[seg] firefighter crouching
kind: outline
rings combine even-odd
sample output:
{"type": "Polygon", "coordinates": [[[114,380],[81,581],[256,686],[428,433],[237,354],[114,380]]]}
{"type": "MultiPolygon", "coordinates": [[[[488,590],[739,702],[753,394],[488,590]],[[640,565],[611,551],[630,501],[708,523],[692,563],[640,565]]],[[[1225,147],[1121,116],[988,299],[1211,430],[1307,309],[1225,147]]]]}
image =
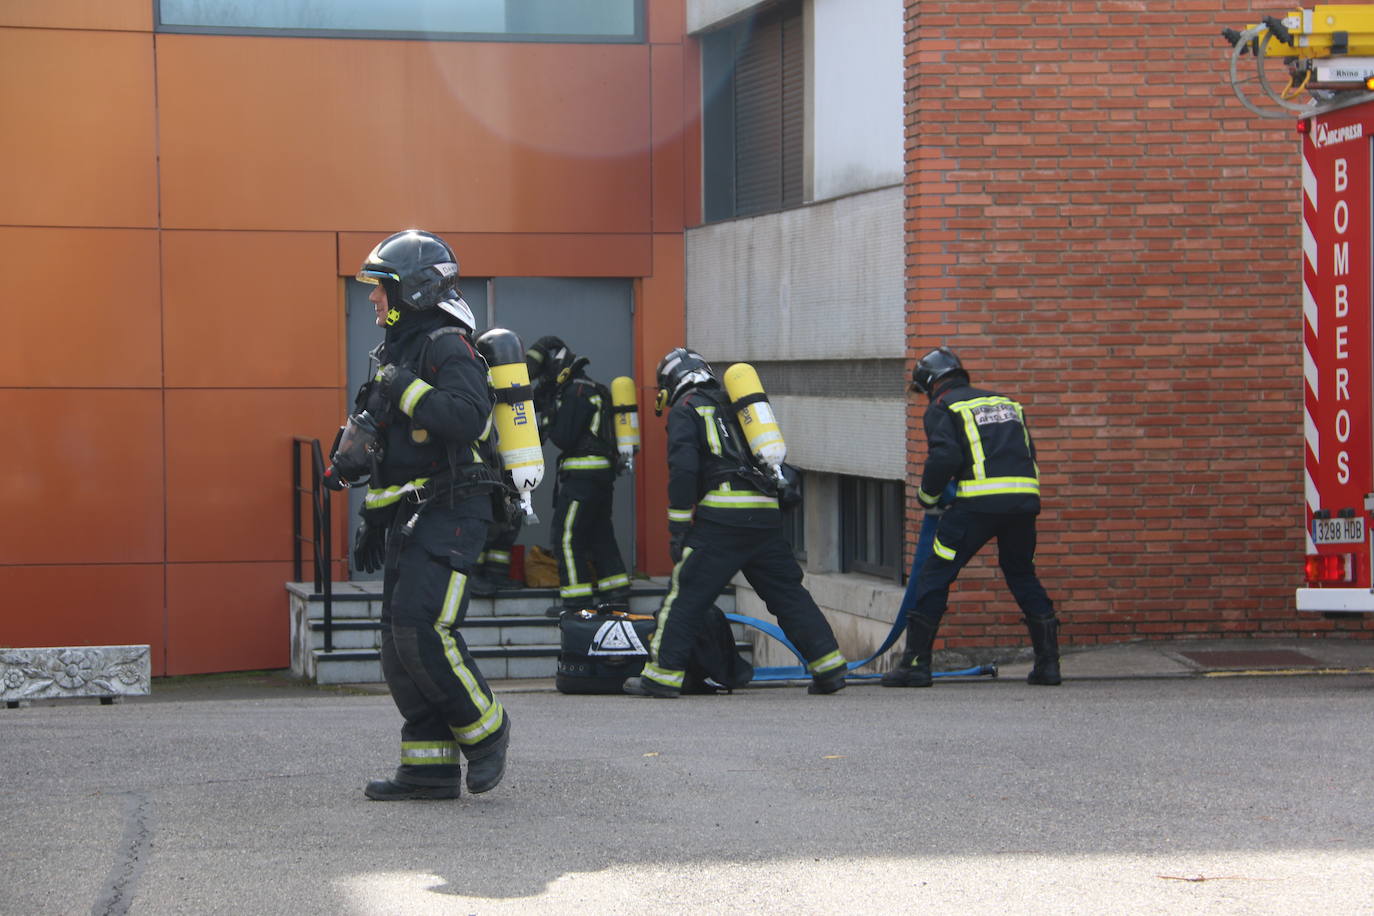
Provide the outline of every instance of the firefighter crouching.
{"type": "Polygon", "coordinates": [[[364,794],[374,800],[455,798],[460,794],[461,757],[467,760],[466,786],[474,794],[492,790],[503,777],[511,722],[478,669],[459,630],[469,604],[469,578],[483,548],[494,507],[505,499],[495,469],[487,366],[469,340],[476,324],[457,288],[458,261],[447,243],[429,232],[410,230],[389,236],[368,255],[357,278],[376,287],[369,296],[386,337],[373,354],[378,370],[358,394],[357,405],[370,419],[380,440],[367,451],[368,461],[353,460],[340,443],[331,471],[352,482],[370,476],[355,542],[354,564],[369,573],[384,568],[381,662],[390,693],[403,718],[399,765],[392,778],[369,781],[364,794]]]}
{"type": "Polygon", "coordinates": [[[534,342],[525,355],[541,426],[546,438],[559,449],[551,538],[553,551],[558,561],[560,602],[547,610],[546,615],[554,618],[566,612],[595,607],[629,610],[630,581],[615,535],[613,520],[613,495],[620,460],[615,439],[611,392],[606,386],[585,376],[586,357],[577,357],[559,337],[545,336],[534,342]]]}
{"type": "Polygon", "coordinates": [[[674,566],[669,592],[662,604],[642,675],[626,680],[623,690],[632,695],[665,698],[680,696],[686,668],[708,609],[736,573],[741,571],[804,658],[812,678],[808,693],[829,694],[844,688],[847,666],[831,627],[802,583],[802,571],[783,535],[778,492],[769,475],[752,464],[740,425],[710,365],[698,353],[678,347],[664,356],[657,369],[658,399],[656,414],[671,407],[667,422],[669,477],[669,528],[674,566]]]}
{"type": "Polygon", "coordinates": [[[914,609],[908,619],[907,646],[897,666],[882,677],[883,687],[928,687],[932,684],[931,653],[938,626],[947,607],[949,588],[968,561],[992,538],[998,539],[999,567],[1021,611],[1031,637],[1035,661],[1027,679],[1033,685],[1061,684],[1057,636],[1058,624],[1053,605],[1035,572],[1036,516],[1040,510],[1039,481],[1034,444],[1020,404],[995,392],[974,388],[957,355],[943,346],[924,355],[914,368],[910,389],[929,396],[923,420],[929,448],[917,497],[928,512],[940,514],[933,552],[917,573],[914,609]],[[956,496],[948,508],[940,506],[940,495],[952,479],[956,482],[956,496]]]}

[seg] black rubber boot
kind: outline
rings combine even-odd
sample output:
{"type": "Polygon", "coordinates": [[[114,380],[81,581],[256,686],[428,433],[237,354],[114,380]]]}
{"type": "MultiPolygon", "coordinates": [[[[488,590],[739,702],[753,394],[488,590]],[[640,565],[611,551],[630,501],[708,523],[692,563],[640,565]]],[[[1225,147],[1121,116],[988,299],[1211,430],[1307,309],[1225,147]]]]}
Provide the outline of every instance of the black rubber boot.
{"type": "Polygon", "coordinates": [[[648,678],[638,677],[630,677],[623,683],[623,690],[627,695],[656,698],[677,698],[682,694],[680,689],[661,684],[648,678]]]}
{"type": "Polygon", "coordinates": [[[380,801],[450,799],[460,797],[460,785],[458,781],[459,768],[455,765],[417,767],[409,765],[401,765],[392,778],[370,780],[363,791],[367,798],[380,801]]]}
{"type": "Polygon", "coordinates": [[[1035,617],[1024,617],[1030,636],[1034,654],[1034,663],[1031,671],[1027,677],[1027,683],[1033,685],[1055,686],[1062,684],[1057,636],[1059,623],[1056,617],[1041,618],[1035,617]]]}
{"type": "Polygon", "coordinates": [[[501,781],[505,771],[507,747],[509,743],[510,727],[508,719],[505,731],[498,741],[480,751],[477,756],[469,756],[466,777],[466,786],[473,795],[481,794],[495,788],[501,781]]]}
{"type": "Polygon", "coordinates": [[[630,588],[616,590],[596,597],[596,604],[597,610],[609,613],[619,612],[628,613],[630,609],[630,588]]]}
{"type": "Polygon", "coordinates": [[[933,682],[931,666],[936,625],[921,617],[912,616],[908,619],[907,636],[907,648],[897,666],[883,675],[881,685],[887,687],[931,687],[933,682]]]}
{"type": "Polygon", "coordinates": [[[847,665],[833,671],[812,676],[812,681],[807,688],[808,695],[826,695],[835,693],[842,689],[846,686],[845,676],[847,672],[847,665]]]}

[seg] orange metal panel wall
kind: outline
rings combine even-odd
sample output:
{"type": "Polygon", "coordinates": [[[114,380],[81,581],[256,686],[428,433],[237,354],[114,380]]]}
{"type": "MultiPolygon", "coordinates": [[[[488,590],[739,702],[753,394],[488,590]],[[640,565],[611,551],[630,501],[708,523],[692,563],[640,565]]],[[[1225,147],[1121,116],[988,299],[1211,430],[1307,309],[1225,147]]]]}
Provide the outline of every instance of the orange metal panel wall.
{"type": "Polygon", "coordinates": [[[166,386],[171,387],[215,387],[290,388],[338,386],[342,381],[340,291],[335,269],[336,238],[333,233],[201,232],[166,231],[163,235],[166,386]]]}
{"type": "Polygon", "coordinates": [[[0,227],[0,248],[10,269],[6,273],[6,332],[0,335],[0,387],[94,387],[155,388],[161,385],[158,233],[154,230],[107,230],[0,227]]]}
{"type": "Polygon", "coordinates": [[[157,211],[152,39],[148,34],[0,28],[0,123],[5,124],[5,142],[0,145],[0,225],[146,227],[156,226],[157,211]]]}
{"type": "MultiPolygon", "coordinates": [[[[11,260],[9,333],[0,338],[0,410],[25,433],[11,439],[11,471],[0,477],[0,645],[150,644],[155,675],[284,666],[289,663],[285,582],[291,575],[290,439],[300,434],[329,441],[345,406],[341,285],[373,245],[392,230],[419,225],[446,234],[469,275],[636,278],[636,363],[644,405],[652,404],[654,366],[683,335],[682,218],[694,205],[696,179],[683,172],[696,136],[688,71],[696,51],[683,51],[683,0],[648,0],[649,44],[615,45],[295,39],[152,34],[149,0],[15,0],[0,6],[0,119],[10,127],[0,153],[0,243],[11,260]]],[[[661,525],[666,478],[661,431],[647,424],[640,521],[650,573],[668,568],[661,525]]]]}
{"type": "Polygon", "coordinates": [[[169,227],[267,229],[381,230],[406,225],[441,226],[458,232],[644,232],[650,225],[648,51],[645,45],[373,41],[162,35],[157,38],[164,223],[169,227]]]}
{"type": "Polygon", "coordinates": [[[159,563],[136,565],[78,565],[0,566],[0,593],[4,602],[0,622],[0,646],[32,647],[59,645],[149,645],[152,673],[156,676],[164,675],[164,567],[159,563]]]}
{"type": "Polygon", "coordinates": [[[0,27],[14,26],[35,28],[149,31],[152,27],[152,0],[5,0],[0,5],[0,27]]]}
{"type": "Polygon", "coordinates": [[[23,433],[6,435],[5,471],[0,476],[0,556],[6,564],[136,563],[161,562],[163,554],[162,397],[161,390],[99,389],[26,389],[0,388],[0,412],[9,428],[23,433]]]}

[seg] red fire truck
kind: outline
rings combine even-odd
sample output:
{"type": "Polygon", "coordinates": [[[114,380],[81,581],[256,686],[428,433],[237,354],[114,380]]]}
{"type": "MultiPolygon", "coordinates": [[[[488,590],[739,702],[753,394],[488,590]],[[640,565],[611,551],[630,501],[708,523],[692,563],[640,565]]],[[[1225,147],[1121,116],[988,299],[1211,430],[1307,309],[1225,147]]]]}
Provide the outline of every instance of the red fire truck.
{"type": "Polygon", "coordinates": [[[1293,120],[1302,138],[1302,303],[1304,316],[1306,585],[1295,593],[1298,611],[1332,613],[1374,613],[1374,584],[1371,580],[1371,514],[1374,510],[1374,370],[1374,329],[1371,325],[1371,224],[1374,208],[1374,5],[1328,4],[1268,18],[1239,32],[1229,29],[1222,32],[1231,43],[1230,78],[1238,98],[1257,115],[1293,120]]]}

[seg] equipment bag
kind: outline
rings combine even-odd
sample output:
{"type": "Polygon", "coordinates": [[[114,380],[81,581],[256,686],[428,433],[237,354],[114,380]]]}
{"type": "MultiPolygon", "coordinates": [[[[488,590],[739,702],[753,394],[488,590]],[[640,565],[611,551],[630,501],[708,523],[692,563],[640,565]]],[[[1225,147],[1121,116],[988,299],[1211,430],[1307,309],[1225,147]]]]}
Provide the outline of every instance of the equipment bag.
{"type": "MultiPolygon", "coordinates": [[[[656,625],[654,617],[618,612],[583,611],[562,616],[559,623],[561,644],[555,677],[555,688],[566,694],[621,694],[624,680],[641,674],[656,625]]],[[[730,623],[719,608],[712,606],[707,613],[685,673],[683,693],[708,693],[729,692],[746,685],[753,679],[754,669],[738,652],[730,623]]]]}
{"type": "Polygon", "coordinates": [[[648,645],[657,624],[653,616],[584,611],[575,613],[566,613],[559,619],[560,648],[555,677],[555,687],[564,694],[620,694],[625,679],[639,675],[648,657],[648,645]]]}

